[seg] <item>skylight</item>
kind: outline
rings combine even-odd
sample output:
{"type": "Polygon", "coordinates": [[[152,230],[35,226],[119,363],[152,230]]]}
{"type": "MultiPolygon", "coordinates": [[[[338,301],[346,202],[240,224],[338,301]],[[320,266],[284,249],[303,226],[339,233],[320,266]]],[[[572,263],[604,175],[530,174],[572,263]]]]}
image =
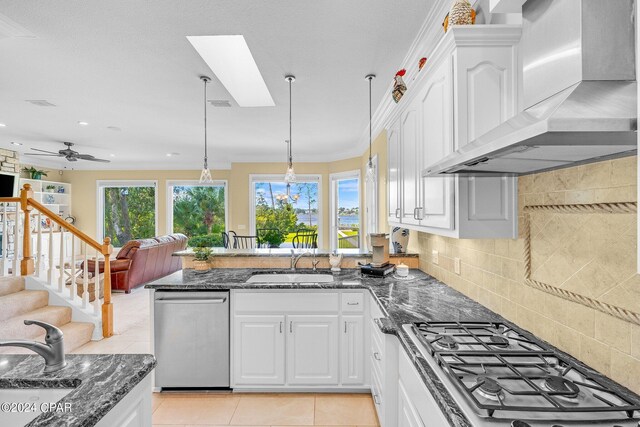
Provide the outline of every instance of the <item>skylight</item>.
{"type": "Polygon", "coordinates": [[[233,97],[240,107],[261,107],[274,106],[275,104],[272,98],[246,42],[242,35],[224,35],[222,36],[186,36],[189,41],[227,90],[233,97]]]}

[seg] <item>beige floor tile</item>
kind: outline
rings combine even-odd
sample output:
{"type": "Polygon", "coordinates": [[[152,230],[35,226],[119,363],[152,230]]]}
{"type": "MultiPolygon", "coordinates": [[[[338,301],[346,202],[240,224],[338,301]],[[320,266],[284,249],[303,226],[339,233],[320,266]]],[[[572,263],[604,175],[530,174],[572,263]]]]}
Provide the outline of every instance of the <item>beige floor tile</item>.
{"type": "Polygon", "coordinates": [[[281,395],[277,396],[261,395],[255,396],[247,395],[243,395],[240,399],[238,406],[230,424],[233,425],[263,425],[267,426],[278,425],[288,426],[302,425],[306,426],[314,424],[314,406],[315,398],[311,395],[281,395]]]}
{"type": "Polygon", "coordinates": [[[316,398],[315,419],[315,423],[319,425],[331,425],[335,426],[346,425],[377,425],[377,420],[375,410],[372,399],[368,396],[346,395],[341,396],[331,395],[325,396],[319,394],[316,398]]]}
{"type": "Polygon", "coordinates": [[[177,398],[165,396],[160,405],[153,414],[153,424],[186,424],[205,425],[228,424],[232,417],[240,399],[233,396],[219,397],[177,398]]]}
{"type": "Polygon", "coordinates": [[[164,398],[160,393],[152,393],[152,412],[156,412],[154,411],[159,407],[162,402],[164,398]]]}

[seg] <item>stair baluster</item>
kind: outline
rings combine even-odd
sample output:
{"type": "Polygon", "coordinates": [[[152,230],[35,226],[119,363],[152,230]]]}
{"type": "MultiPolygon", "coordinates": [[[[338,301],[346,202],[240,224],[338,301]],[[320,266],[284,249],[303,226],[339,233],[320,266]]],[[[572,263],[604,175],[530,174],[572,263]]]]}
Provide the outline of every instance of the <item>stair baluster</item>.
{"type": "Polygon", "coordinates": [[[3,202],[2,205],[2,247],[1,251],[2,255],[2,265],[1,276],[6,276],[8,272],[8,265],[7,260],[8,254],[7,249],[8,237],[7,214],[7,203],[3,202]]]}
{"type": "Polygon", "coordinates": [[[20,210],[20,206],[19,202],[14,203],[15,210],[14,231],[13,243],[14,245],[13,257],[12,270],[12,276],[18,276],[20,271],[19,268],[19,254],[21,253],[20,248],[20,225],[21,219],[20,210]]]}
{"type": "Polygon", "coordinates": [[[64,269],[65,264],[64,249],[65,245],[64,244],[64,230],[61,226],[60,231],[60,243],[59,266],[58,290],[61,294],[63,291],[65,286],[64,269]]]}
{"type": "Polygon", "coordinates": [[[97,261],[94,263],[95,268],[94,275],[94,297],[93,306],[95,314],[99,314],[101,310],[100,297],[100,287],[101,283],[100,282],[99,263],[100,253],[96,250],[95,256],[97,261]]]}
{"type": "Polygon", "coordinates": [[[54,284],[54,254],[53,249],[54,245],[53,240],[53,224],[51,223],[49,227],[49,231],[48,235],[49,237],[48,248],[48,252],[49,258],[48,262],[47,281],[52,288],[54,284]]]}
{"type": "Polygon", "coordinates": [[[70,262],[71,276],[70,295],[71,301],[75,299],[77,295],[76,272],[76,251],[75,238],[72,234],[71,239],[71,258],[70,262]]]}
{"type": "Polygon", "coordinates": [[[36,261],[36,277],[40,277],[42,270],[42,226],[41,228],[42,222],[42,216],[40,211],[38,210],[36,219],[37,223],[37,232],[36,255],[35,253],[36,261]]]}
{"type": "Polygon", "coordinates": [[[84,245],[84,260],[83,267],[84,265],[83,274],[83,291],[82,295],[83,307],[86,307],[86,303],[88,302],[88,291],[87,293],[89,283],[88,274],[88,250],[86,242],[84,245]]]}

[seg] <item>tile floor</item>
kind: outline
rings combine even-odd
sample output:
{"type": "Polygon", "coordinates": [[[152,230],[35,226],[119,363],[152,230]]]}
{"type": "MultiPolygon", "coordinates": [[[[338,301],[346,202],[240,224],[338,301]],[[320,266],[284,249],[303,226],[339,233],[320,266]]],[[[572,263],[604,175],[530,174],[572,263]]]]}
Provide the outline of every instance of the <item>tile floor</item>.
{"type": "MultiPolygon", "coordinates": [[[[335,427],[369,427],[379,425],[371,397],[365,394],[323,394],[301,393],[290,394],[218,393],[153,393],[153,424],[160,427],[219,426],[270,427],[330,426],[335,427]]],[[[149,290],[138,289],[129,294],[113,293],[115,335],[111,338],[96,342],[91,342],[75,350],[74,353],[150,353],[149,290]]]]}

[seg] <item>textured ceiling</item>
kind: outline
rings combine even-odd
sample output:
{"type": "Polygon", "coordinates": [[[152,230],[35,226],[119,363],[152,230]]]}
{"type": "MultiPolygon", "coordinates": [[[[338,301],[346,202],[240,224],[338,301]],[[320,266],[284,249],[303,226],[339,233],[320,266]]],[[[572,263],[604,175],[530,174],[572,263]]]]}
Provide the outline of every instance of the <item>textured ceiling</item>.
{"type": "Polygon", "coordinates": [[[215,78],[209,88],[209,99],[232,99],[232,108],[208,108],[210,162],[218,167],[237,161],[283,161],[288,133],[288,94],[284,74],[295,73],[293,123],[294,161],[328,161],[361,154],[368,117],[366,74],[373,72],[379,76],[374,82],[374,106],[381,100],[428,11],[430,0],[391,2],[387,0],[314,1],[196,0],[80,0],[0,0],[0,13],[34,34],[37,38],[0,37],[0,122],[8,125],[0,130],[0,146],[8,148],[11,140],[24,143],[20,150],[27,153],[31,147],[50,150],[62,149],[61,140],[74,142],[78,151],[113,160],[107,165],[82,162],[71,164],[63,160],[41,165],[70,165],[77,169],[104,168],[114,169],[199,168],[203,149],[202,84],[197,76],[205,73],[215,78]],[[186,35],[215,35],[236,34],[244,35],[277,106],[264,108],[239,108],[188,42],[186,35]],[[57,107],[38,107],[24,101],[31,99],[46,99],[57,107]],[[78,126],[77,121],[88,121],[89,126],[78,126]],[[168,159],[165,154],[170,152],[181,153],[168,159]]]}

